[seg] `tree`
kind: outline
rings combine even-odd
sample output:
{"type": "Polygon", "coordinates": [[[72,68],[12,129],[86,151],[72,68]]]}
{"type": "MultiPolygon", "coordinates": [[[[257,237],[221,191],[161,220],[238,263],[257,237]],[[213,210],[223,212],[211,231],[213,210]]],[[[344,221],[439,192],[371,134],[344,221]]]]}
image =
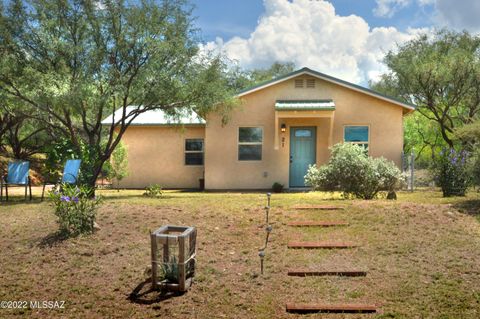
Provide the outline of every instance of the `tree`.
{"type": "Polygon", "coordinates": [[[456,137],[463,140],[467,140],[474,146],[471,153],[469,155],[469,172],[471,175],[472,180],[475,185],[480,185],[480,124],[480,120],[476,120],[475,122],[466,125],[456,130],[456,137]]]}
{"type": "Polygon", "coordinates": [[[266,68],[258,68],[250,70],[244,70],[237,66],[230,69],[230,77],[231,81],[230,86],[236,90],[237,92],[258,84],[267,81],[277,78],[294,71],[295,69],[295,64],[292,62],[283,63],[281,62],[274,62],[270,67],[266,68]]]}
{"type": "Polygon", "coordinates": [[[384,59],[389,71],[383,75],[380,82],[372,85],[374,89],[397,96],[403,100],[418,105],[417,111],[425,117],[438,125],[440,135],[448,146],[453,147],[455,129],[478,118],[480,107],[480,37],[471,35],[466,32],[459,33],[445,30],[440,30],[434,36],[422,35],[401,46],[395,51],[390,51],[384,59]]]}
{"type": "Polygon", "coordinates": [[[191,10],[186,2],[181,0],[165,0],[160,2],[151,0],[132,2],[104,0],[11,0],[6,7],[0,3],[0,91],[15,100],[24,103],[29,109],[27,115],[43,123],[60,136],[67,137],[77,149],[86,148],[89,159],[82,159],[82,171],[86,183],[93,186],[103,166],[119,143],[130,123],[139,115],[150,110],[161,109],[174,118],[184,111],[194,110],[202,116],[214,110],[225,116],[234,103],[225,64],[222,57],[207,54],[199,55],[196,33],[192,25],[191,10]],[[119,117],[114,117],[110,127],[102,127],[101,120],[118,109],[122,110],[119,117]],[[139,107],[127,111],[128,105],[138,105],[139,107]]]}
{"type": "Polygon", "coordinates": [[[416,112],[404,118],[404,153],[409,155],[412,151],[415,155],[415,165],[418,167],[428,167],[441,149],[448,146],[441,136],[438,125],[421,114],[416,112]]]}
{"type": "Polygon", "coordinates": [[[456,137],[460,139],[467,139],[474,143],[480,143],[480,119],[476,120],[476,121],[459,128],[456,131],[456,137]]]}
{"type": "Polygon", "coordinates": [[[48,138],[46,132],[45,127],[41,125],[36,125],[29,117],[18,111],[21,106],[16,106],[8,105],[8,100],[3,99],[0,109],[0,150],[3,154],[12,156],[13,158],[18,159],[27,160],[33,155],[41,152],[44,145],[48,138]]]}
{"type": "Polygon", "coordinates": [[[110,161],[105,163],[105,169],[107,173],[107,176],[112,182],[117,181],[117,190],[119,190],[120,181],[124,178],[128,176],[128,167],[127,150],[124,144],[121,141],[117,146],[111,156],[110,161]]]}
{"type": "Polygon", "coordinates": [[[7,152],[7,143],[6,138],[8,131],[20,120],[16,118],[12,115],[12,114],[6,107],[2,106],[0,106],[0,151],[4,154],[8,153],[7,152]]]}
{"type": "Polygon", "coordinates": [[[252,80],[253,84],[257,84],[266,81],[268,81],[292,72],[295,70],[295,64],[292,62],[283,63],[278,61],[273,63],[270,67],[266,68],[254,69],[249,72],[250,77],[252,80]]]}

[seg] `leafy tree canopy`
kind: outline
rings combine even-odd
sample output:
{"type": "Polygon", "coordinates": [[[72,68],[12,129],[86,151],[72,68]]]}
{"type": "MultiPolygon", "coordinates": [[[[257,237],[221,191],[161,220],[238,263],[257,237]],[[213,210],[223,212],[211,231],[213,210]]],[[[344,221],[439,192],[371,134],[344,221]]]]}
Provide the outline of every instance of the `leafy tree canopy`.
{"type": "MultiPolygon", "coordinates": [[[[439,134],[448,146],[453,147],[455,143],[454,133],[456,128],[472,122],[479,117],[480,103],[480,37],[472,35],[466,32],[457,32],[442,30],[436,32],[433,36],[421,35],[387,54],[385,58],[385,63],[389,69],[388,73],[383,75],[379,83],[372,84],[372,88],[385,93],[393,95],[418,106],[417,111],[425,118],[437,125],[439,134]]],[[[427,133],[432,128],[427,126],[424,135],[431,135],[429,143],[437,144],[431,138],[435,138],[435,134],[427,133]]]]}
{"type": "Polygon", "coordinates": [[[270,67],[264,68],[256,68],[249,70],[244,70],[238,67],[232,68],[231,73],[232,74],[231,78],[234,82],[230,85],[235,88],[237,92],[258,84],[284,75],[294,71],[296,67],[293,62],[288,62],[284,63],[280,62],[274,62],[270,67]]]}
{"type": "Polygon", "coordinates": [[[234,103],[230,79],[223,58],[206,54],[198,55],[198,41],[196,31],[192,25],[191,9],[185,0],[141,1],[81,0],[13,0],[0,5],[0,92],[26,106],[25,115],[44,124],[58,135],[66,137],[78,149],[85,147],[90,155],[88,160],[82,162],[82,172],[89,171],[87,183],[93,185],[103,165],[109,158],[130,123],[140,114],[149,110],[161,109],[174,117],[187,110],[194,110],[202,116],[214,110],[225,115],[234,103]],[[112,126],[103,127],[101,120],[118,109],[122,109],[122,116],[113,119],[112,126]],[[129,105],[142,106],[126,112],[129,105]]]}

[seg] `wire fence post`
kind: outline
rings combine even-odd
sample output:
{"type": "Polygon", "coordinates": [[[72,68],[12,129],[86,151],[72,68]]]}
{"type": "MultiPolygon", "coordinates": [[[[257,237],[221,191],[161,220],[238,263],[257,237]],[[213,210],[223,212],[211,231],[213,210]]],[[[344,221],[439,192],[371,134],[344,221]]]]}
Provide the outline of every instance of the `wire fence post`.
{"type": "Polygon", "coordinates": [[[412,151],[410,155],[410,190],[412,193],[414,190],[414,169],[415,155],[413,151],[412,151]]]}
{"type": "Polygon", "coordinates": [[[415,154],[413,150],[412,150],[410,154],[405,154],[407,153],[402,152],[402,170],[405,175],[406,181],[407,190],[411,192],[413,192],[415,188],[415,154]]]}

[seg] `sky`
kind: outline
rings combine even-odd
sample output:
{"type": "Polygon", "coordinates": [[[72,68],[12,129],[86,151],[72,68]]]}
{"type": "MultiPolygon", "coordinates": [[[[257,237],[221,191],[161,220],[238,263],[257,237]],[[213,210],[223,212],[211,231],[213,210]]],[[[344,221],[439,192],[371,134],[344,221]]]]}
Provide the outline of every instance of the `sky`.
{"type": "Polygon", "coordinates": [[[235,0],[192,0],[195,7],[193,14],[203,42],[202,50],[217,52],[222,52],[244,69],[265,68],[275,62],[294,62],[298,68],[307,67],[357,84],[366,85],[370,80],[375,82],[386,69],[382,62],[385,53],[423,33],[432,33],[435,29],[444,28],[469,31],[475,33],[480,32],[480,0],[235,0]]]}

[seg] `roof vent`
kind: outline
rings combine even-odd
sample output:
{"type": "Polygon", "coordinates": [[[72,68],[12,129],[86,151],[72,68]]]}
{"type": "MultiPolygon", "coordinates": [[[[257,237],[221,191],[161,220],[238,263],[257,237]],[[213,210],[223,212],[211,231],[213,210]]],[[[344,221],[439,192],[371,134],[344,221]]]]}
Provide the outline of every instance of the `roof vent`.
{"type": "Polygon", "coordinates": [[[295,82],[295,88],[303,88],[304,84],[302,83],[304,82],[303,79],[296,79],[295,82]]]}
{"type": "Polygon", "coordinates": [[[309,88],[315,88],[315,79],[307,79],[306,82],[306,87],[309,88]]]}

